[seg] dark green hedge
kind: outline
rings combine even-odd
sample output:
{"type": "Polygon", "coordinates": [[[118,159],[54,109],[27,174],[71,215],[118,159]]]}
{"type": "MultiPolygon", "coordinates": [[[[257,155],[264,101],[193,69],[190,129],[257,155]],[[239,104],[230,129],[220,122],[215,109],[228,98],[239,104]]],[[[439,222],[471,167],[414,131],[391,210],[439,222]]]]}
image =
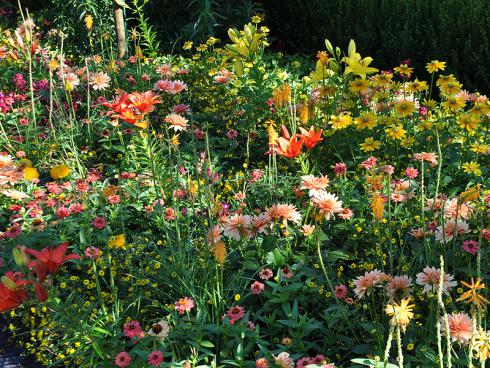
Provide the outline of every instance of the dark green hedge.
{"type": "Polygon", "coordinates": [[[332,43],[346,49],[349,39],[354,38],[361,54],[373,56],[375,66],[382,68],[391,68],[408,58],[412,60],[417,75],[423,76],[424,66],[427,61],[434,59],[448,62],[449,71],[457,76],[467,89],[477,89],[483,93],[490,93],[490,0],[266,0],[262,2],[266,12],[266,22],[276,40],[276,47],[284,47],[287,51],[311,53],[324,48],[324,39],[328,38],[332,43]]]}

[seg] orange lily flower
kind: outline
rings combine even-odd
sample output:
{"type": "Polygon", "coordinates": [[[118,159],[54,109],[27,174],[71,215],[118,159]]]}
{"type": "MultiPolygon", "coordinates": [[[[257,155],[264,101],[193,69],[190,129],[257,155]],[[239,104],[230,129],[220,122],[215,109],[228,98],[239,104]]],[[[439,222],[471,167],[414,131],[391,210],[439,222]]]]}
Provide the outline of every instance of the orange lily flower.
{"type": "Polygon", "coordinates": [[[323,130],[321,129],[317,131],[315,131],[315,127],[313,126],[312,125],[308,131],[301,127],[299,128],[301,133],[301,137],[305,138],[304,139],[304,143],[307,149],[310,150],[314,148],[317,144],[318,143],[323,140],[321,137],[323,130]]]}
{"type": "Polygon", "coordinates": [[[159,95],[154,95],[152,90],[142,93],[136,92],[128,96],[128,100],[131,102],[130,107],[136,108],[140,114],[146,114],[153,111],[155,107],[154,105],[161,103],[159,95]]]}
{"type": "Polygon", "coordinates": [[[291,137],[284,124],[281,128],[284,136],[278,138],[273,148],[274,152],[275,152],[279,155],[283,156],[287,158],[294,158],[298,156],[302,153],[301,151],[304,139],[301,135],[295,134],[291,137]]]}

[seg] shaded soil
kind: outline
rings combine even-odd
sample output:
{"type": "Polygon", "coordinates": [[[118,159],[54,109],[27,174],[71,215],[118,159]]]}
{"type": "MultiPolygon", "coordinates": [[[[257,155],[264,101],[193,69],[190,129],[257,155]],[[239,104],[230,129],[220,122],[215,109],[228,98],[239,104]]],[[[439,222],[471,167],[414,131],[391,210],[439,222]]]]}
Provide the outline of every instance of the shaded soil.
{"type": "Polygon", "coordinates": [[[33,359],[29,358],[20,357],[22,350],[17,346],[10,341],[9,340],[7,335],[1,332],[0,333],[0,368],[43,368],[38,364],[33,359]]]}

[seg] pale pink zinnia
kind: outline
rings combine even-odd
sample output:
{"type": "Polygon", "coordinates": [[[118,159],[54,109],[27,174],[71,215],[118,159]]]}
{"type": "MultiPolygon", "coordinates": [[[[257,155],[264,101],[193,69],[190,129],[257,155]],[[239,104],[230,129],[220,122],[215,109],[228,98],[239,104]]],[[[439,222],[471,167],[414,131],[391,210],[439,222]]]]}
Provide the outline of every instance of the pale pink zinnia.
{"type": "Polygon", "coordinates": [[[468,223],[463,220],[456,221],[452,219],[444,223],[444,225],[437,226],[435,234],[436,236],[436,240],[442,243],[446,243],[452,240],[456,234],[458,235],[462,235],[466,233],[470,232],[468,223]]]}
{"type": "Polygon", "coordinates": [[[258,272],[260,278],[264,280],[268,280],[273,277],[273,272],[272,270],[268,268],[265,268],[261,270],[260,269],[259,274],[258,272]]]}
{"type": "Polygon", "coordinates": [[[342,211],[342,201],[338,199],[336,195],[327,192],[322,190],[323,191],[318,191],[311,197],[311,201],[320,211],[320,212],[324,214],[327,221],[333,215],[338,213],[342,211]]]}
{"type": "Polygon", "coordinates": [[[104,90],[108,88],[109,88],[111,79],[106,73],[100,72],[94,74],[90,76],[90,85],[91,83],[93,89],[96,90],[104,90]]]}
{"type": "Polygon", "coordinates": [[[251,217],[247,215],[235,214],[227,220],[227,221],[224,225],[223,234],[228,237],[236,240],[240,240],[242,238],[247,238],[250,233],[251,217]]]}
{"type": "Polygon", "coordinates": [[[296,209],[295,205],[285,204],[275,204],[266,210],[269,215],[273,220],[277,220],[282,219],[283,223],[287,224],[287,220],[298,224],[301,220],[301,215],[296,209]]]}
{"type": "MultiPolygon", "coordinates": [[[[462,344],[469,342],[472,336],[473,330],[473,324],[471,318],[465,313],[456,313],[454,314],[448,314],[448,318],[449,334],[453,341],[457,341],[462,344]]],[[[446,332],[446,325],[442,316],[440,322],[443,334],[446,332]]]]}
{"type": "Polygon", "coordinates": [[[437,161],[438,157],[436,153],[434,153],[420,152],[422,153],[418,153],[414,154],[414,159],[418,161],[424,161],[429,163],[431,167],[432,166],[436,166],[438,162],[437,161]]]}
{"type": "Polygon", "coordinates": [[[380,287],[385,275],[384,273],[378,270],[374,270],[369,272],[365,272],[364,276],[358,276],[353,282],[355,286],[354,292],[359,299],[363,298],[368,291],[375,287],[380,287]]]}
{"type": "Polygon", "coordinates": [[[294,368],[294,363],[293,359],[289,357],[289,353],[285,352],[283,352],[278,355],[279,356],[274,356],[274,360],[276,365],[280,368],[294,368]]]}
{"type": "Polygon", "coordinates": [[[474,255],[478,252],[479,246],[478,247],[478,242],[474,240],[466,240],[465,242],[464,240],[462,247],[463,251],[464,251],[473,255],[474,255]]]}
{"type": "Polygon", "coordinates": [[[339,214],[338,215],[341,219],[348,220],[352,218],[354,214],[352,210],[348,208],[343,208],[339,214]]]}
{"type": "Polygon", "coordinates": [[[262,283],[258,281],[255,281],[255,282],[251,284],[250,289],[252,294],[256,294],[257,295],[261,293],[264,289],[265,285],[262,283]]]}
{"type": "MultiPolygon", "coordinates": [[[[433,267],[428,267],[428,266],[423,269],[423,272],[418,273],[416,276],[416,283],[424,287],[422,291],[423,294],[430,292],[437,293],[439,285],[440,275],[440,270],[433,267]]],[[[454,276],[444,273],[443,276],[443,285],[442,289],[445,294],[449,295],[450,290],[457,285],[457,281],[453,281],[454,276]]]]}
{"type": "Polygon", "coordinates": [[[174,129],[176,131],[184,131],[190,126],[186,123],[188,123],[188,119],[180,115],[173,113],[171,113],[164,118],[164,122],[170,124],[170,128],[174,129]]]}
{"type": "Polygon", "coordinates": [[[186,297],[184,297],[175,302],[175,309],[181,315],[187,312],[190,312],[194,306],[194,302],[192,298],[186,297]]]}
{"type": "Polygon", "coordinates": [[[302,181],[300,183],[300,189],[303,190],[309,190],[311,195],[317,191],[320,190],[324,189],[328,186],[329,182],[328,176],[324,176],[316,177],[313,175],[307,175],[301,177],[302,181]]]}
{"type": "Polygon", "coordinates": [[[411,290],[412,283],[412,279],[405,275],[400,276],[395,276],[388,282],[387,287],[387,295],[392,299],[400,300],[407,297],[411,295],[412,289],[411,290]]]}

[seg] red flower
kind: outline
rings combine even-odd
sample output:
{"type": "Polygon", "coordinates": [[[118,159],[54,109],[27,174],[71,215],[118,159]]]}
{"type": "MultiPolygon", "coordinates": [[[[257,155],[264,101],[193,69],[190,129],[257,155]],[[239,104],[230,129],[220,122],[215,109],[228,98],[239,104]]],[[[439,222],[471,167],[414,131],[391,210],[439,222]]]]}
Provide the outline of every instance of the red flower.
{"type": "Polygon", "coordinates": [[[301,137],[303,137],[305,146],[309,150],[313,149],[317,144],[318,143],[323,140],[321,137],[323,130],[321,129],[317,131],[316,132],[314,126],[311,126],[309,130],[308,131],[301,127],[299,128],[301,132],[301,137]]]}
{"type": "Polygon", "coordinates": [[[25,253],[29,254],[37,258],[37,260],[30,262],[28,266],[31,270],[35,268],[39,281],[43,282],[46,278],[47,274],[53,274],[67,261],[73,259],[80,259],[80,255],[73,254],[65,255],[69,243],[61,243],[57,247],[49,248],[44,248],[40,251],[32,249],[25,249],[25,253]]]}
{"type": "Polygon", "coordinates": [[[4,312],[16,308],[22,304],[28,297],[27,291],[23,287],[31,283],[30,282],[21,278],[22,274],[9,271],[2,279],[2,283],[0,283],[0,312],[4,312]]]}

